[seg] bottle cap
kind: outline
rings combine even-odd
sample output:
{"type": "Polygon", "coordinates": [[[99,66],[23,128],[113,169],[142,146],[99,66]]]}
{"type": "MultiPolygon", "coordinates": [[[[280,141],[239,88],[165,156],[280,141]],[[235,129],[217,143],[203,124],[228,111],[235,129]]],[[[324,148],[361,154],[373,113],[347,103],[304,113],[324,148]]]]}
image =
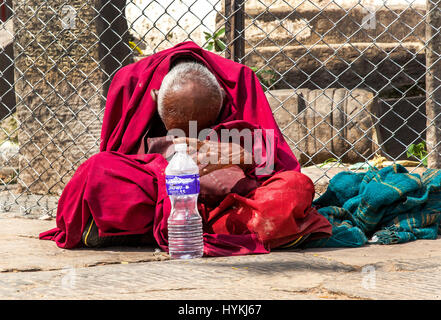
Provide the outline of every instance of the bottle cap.
{"type": "Polygon", "coordinates": [[[175,144],[174,147],[175,151],[178,152],[186,152],[187,150],[187,144],[185,143],[178,143],[180,144],[175,144]]]}

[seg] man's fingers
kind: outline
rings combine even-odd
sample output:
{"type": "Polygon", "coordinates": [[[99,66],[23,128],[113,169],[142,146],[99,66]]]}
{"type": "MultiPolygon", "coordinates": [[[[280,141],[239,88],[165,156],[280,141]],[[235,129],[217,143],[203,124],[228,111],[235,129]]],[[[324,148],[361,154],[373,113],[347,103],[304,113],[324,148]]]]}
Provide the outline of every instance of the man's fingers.
{"type": "Polygon", "coordinates": [[[186,143],[188,146],[188,154],[191,155],[195,162],[199,165],[206,165],[205,168],[211,172],[217,168],[224,167],[230,165],[237,165],[247,167],[252,164],[252,154],[247,151],[237,144],[231,143],[221,143],[216,141],[206,140],[199,140],[195,138],[180,137],[173,140],[174,144],[181,143],[186,143]]]}
{"type": "Polygon", "coordinates": [[[219,169],[225,168],[233,165],[229,164],[221,164],[217,163],[219,164],[209,164],[201,169],[200,172],[200,176],[202,176],[212,172],[219,169]]]}

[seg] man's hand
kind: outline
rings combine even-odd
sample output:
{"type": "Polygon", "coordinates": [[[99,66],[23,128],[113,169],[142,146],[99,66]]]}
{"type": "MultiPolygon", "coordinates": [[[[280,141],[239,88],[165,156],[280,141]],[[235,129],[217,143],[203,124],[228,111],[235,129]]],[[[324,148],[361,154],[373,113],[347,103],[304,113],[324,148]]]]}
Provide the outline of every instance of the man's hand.
{"type": "Polygon", "coordinates": [[[200,140],[193,138],[182,137],[174,139],[174,143],[186,143],[188,146],[188,154],[193,158],[200,168],[200,175],[202,176],[216,170],[230,166],[236,165],[243,169],[244,171],[251,167],[253,163],[253,158],[251,153],[247,151],[238,144],[217,142],[208,140],[200,140]]]}

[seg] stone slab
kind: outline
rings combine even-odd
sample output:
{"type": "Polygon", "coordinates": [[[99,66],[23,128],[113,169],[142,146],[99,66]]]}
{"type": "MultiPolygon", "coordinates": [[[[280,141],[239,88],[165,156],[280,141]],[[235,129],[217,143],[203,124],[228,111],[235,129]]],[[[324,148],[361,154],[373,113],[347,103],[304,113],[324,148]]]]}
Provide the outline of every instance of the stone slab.
{"type": "Polygon", "coordinates": [[[60,195],[65,185],[73,175],[77,167],[88,158],[99,151],[100,134],[108,87],[113,76],[117,70],[132,61],[128,44],[127,24],[122,12],[126,4],[124,0],[117,0],[110,2],[95,0],[86,2],[75,0],[67,3],[57,0],[44,1],[38,0],[22,1],[14,0],[14,41],[16,82],[15,89],[17,96],[17,117],[20,123],[18,138],[20,147],[20,170],[18,181],[24,190],[37,194],[51,194],[60,195]]]}
{"type": "Polygon", "coordinates": [[[266,96],[271,107],[276,121],[282,131],[284,136],[300,164],[304,165],[319,164],[330,158],[338,158],[344,162],[355,163],[369,159],[378,152],[382,142],[378,125],[379,107],[378,100],[371,91],[360,89],[348,90],[344,88],[335,88],[310,90],[302,88],[295,90],[291,89],[271,90],[266,92],[266,96]]]}
{"type": "Polygon", "coordinates": [[[38,239],[39,234],[56,226],[55,220],[45,221],[35,219],[7,218],[0,217],[0,256],[2,257],[0,265],[0,272],[36,271],[47,270],[53,270],[67,268],[78,268],[87,267],[105,264],[128,263],[156,260],[161,260],[167,258],[163,253],[155,252],[156,247],[145,247],[97,249],[82,249],[72,250],[62,249],[56,246],[55,242],[51,241],[43,241],[38,239]]]}
{"type": "Polygon", "coordinates": [[[38,240],[38,234],[56,225],[54,220],[44,221],[34,219],[0,218],[0,299],[9,299],[196,299],[207,300],[230,299],[341,299],[349,300],[362,299],[441,299],[441,237],[436,240],[421,240],[399,245],[370,245],[359,248],[290,250],[275,250],[269,254],[227,257],[205,258],[181,261],[168,259],[164,253],[154,253],[154,247],[133,249],[116,247],[103,250],[80,249],[66,250],[58,248],[53,242],[38,240]]]}
{"type": "Polygon", "coordinates": [[[406,267],[400,266],[400,261],[406,261],[415,263],[425,259],[432,262],[433,266],[441,266],[441,236],[436,240],[420,240],[404,244],[386,245],[368,245],[358,248],[313,248],[305,250],[303,254],[324,258],[331,260],[360,269],[364,266],[369,265],[374,265],[378,268],[382,268],[386,270],[416,270],[409,265],[406,267]]]}

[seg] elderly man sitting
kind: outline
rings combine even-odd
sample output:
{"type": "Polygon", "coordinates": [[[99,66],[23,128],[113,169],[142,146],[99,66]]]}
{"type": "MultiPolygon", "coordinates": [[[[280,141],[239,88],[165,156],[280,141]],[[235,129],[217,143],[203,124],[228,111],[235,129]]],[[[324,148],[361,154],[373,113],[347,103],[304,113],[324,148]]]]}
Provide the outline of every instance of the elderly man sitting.
{"type": "Polygon", "coordinates": [[[60,198],[57,213],[57,228],[42,233],[39,238],[53,240],[62,248],[72,248],[82,246],[94,247],[127,244],[132,245],[157,244],[167,252],[167,221],[170,211],[170,202],[166,192],[164,172],[168,157],[173,154],[173,142],[188,142],[190,153],[199,164],[201,179],[201,191],[198,203],[204,226],[204,255],[217,256],[268,252],[273,248],[296,246],[305,241],[330,236],[331,228],[330,223],[311,206],[314,194],[313,182],[300,172],[300,167],[278,128],[258,79],[249,68],[202,49],[192,42],[184,42],[174,47],[155,54],[123,68],[116,74],[109,89],[101,136],[100,152],[83,163],[66,186],[60,198]]]}

